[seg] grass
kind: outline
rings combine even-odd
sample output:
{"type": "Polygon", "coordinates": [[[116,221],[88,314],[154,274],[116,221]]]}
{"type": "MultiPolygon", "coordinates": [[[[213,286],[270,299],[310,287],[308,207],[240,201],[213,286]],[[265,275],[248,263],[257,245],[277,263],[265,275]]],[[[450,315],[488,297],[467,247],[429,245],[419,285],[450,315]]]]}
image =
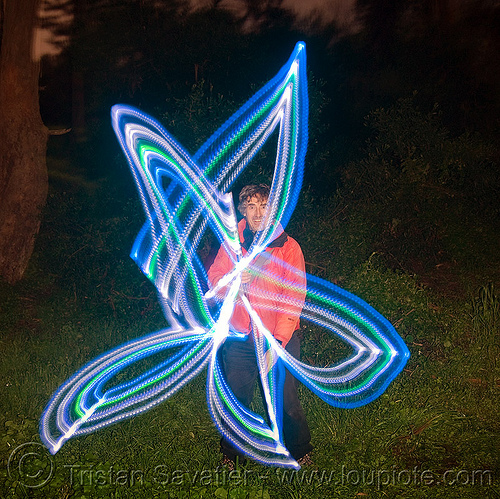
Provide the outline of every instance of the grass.
{"type": "MultiPolygon", "coordinates": [[[[368,258],[353,257],[354,264],[342,274],[341,285],[369,302],[394,324],[412,352],[407,366],[381,397],[364,407],[346,411],[330,407],[302,387],[301,397],[313,435],[315,467],[293,473],[249,463],[231,475],[220,467],[219,438],[207,410],[204,375],[199,376],[168,401],[140,416],[68,442],[53,459],[55,466],[51,480],[41,488],[28,488],[18,479],[15,448],[29,442],[38,443],[38,419],[54,390],[85,363],[108,349],[165,326],[153,289],[128,257],[128,251],[143,217],[135,198],[111,189],[105,207],[101,201],[104,190],[94,186],[93,195],[81,181],[76,188],[58,186],[53,190],[33,260],[24,280],[12,288],[0,282],[1,359],[0,372],[3,388],[0,404],[0,496],[7,497],[89,498],[93,497],[174,498],[358,498],[490,498],[500,497],[500,363],[500,321],[498,288],[488,283],[458,299],[422,286],[413,275],[388,269],[376,253],[368,258]]],[[[310,363],[321,363],[342,352],[343,346],[314,326],[303,325],[302,356],[310,363]]],[[[331,280],[335,272],[314,251],[316,241],[304,239],[305,257],[331,280]]],[[[48,456],[42,453],[29,462],[33,473],[51,473],[48,456]]],[[[347,262],[349,250],[355,253],[358,237],[353,239],[353,247],[344,246],[341,256],[347,262]]]]}

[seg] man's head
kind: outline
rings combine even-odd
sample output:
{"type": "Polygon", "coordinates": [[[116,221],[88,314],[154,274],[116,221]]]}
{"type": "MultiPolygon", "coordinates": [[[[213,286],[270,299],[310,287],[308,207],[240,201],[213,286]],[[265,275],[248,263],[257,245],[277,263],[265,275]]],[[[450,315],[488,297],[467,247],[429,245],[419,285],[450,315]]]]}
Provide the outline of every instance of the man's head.
{"type": "Polygon", "coordinates": [[[241,191],[239,197],[239,204],[238,208],[240,212],[245,218],[247,222],[247,225],[252,232],[256,232],[262,228],[262,221],[263,223],[270,191],[270,187],[264,184],[259,185],[246,185],[241,191]]]}

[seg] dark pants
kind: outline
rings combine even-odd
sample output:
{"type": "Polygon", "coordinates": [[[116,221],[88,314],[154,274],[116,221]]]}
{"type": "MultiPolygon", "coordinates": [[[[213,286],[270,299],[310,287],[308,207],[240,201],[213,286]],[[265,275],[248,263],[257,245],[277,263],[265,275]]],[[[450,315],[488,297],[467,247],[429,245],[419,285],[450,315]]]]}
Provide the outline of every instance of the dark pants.
{"type": "MultiPolygon", "coordinates": [[[[255,383],[259,376],[253,339],[249,336],[246,341],[226,341],[222,349],[222,359],[226,378],[231,389],[236,397],[244,406],[249,407],[253,398],[255,383]]],[[[296,461],[312,450],[310,431],[297,394],[297,388],[298,382],[287,370],[283,390],[283,429],[285,444],[296,461]]],[[[286,346],[286,350],[297,359],[300,355],[300,340],[296,331],[286,346]]],[[[234,460],[241,454],[225,439],[221,439],[221,450],[225,455],[234,460]]]]}

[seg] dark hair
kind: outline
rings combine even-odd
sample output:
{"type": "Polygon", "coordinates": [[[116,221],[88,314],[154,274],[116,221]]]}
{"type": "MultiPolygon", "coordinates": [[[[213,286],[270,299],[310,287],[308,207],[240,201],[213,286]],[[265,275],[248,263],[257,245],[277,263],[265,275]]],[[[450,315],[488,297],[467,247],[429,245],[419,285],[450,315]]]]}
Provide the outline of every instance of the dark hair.
{"type": "Polygon", "coordinates": [[[252,184],[246,186],[241,189],[239,196],[239,202],[238,209],[242,215],[245,215],[248,202],[254,196],[261,199],[266,200],[269,198],[270,191],[270,187],[266,184],[262,184],[256,185],[252,184]]]}

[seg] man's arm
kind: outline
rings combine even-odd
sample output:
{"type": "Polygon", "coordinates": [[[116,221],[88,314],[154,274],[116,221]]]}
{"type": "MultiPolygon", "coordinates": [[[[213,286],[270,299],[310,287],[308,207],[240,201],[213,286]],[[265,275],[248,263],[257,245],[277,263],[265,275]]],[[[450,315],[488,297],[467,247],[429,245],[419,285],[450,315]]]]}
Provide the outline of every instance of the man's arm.
{"type": "Polygon", "coordinates": [[[283,261],[284,263],[282,277],[283,281],[280,301],[282,305],[280,310],[277,311],[277,317],[275,330],[273,333],[276,339],[280,341],[285,347],[296,329],[298,329],[300,323],[299,319],[304,303],[306,295],[306,284],[305,263],[302,251],[298,243],[290,237],[283,251],[283,261]]]}
{"type": "Polygon", "coordinates": [[[208,270],[207,275],[212,287],[214,287],[223,276],[230,272],[233,268],[233,264],[229,256],[222,245],[221,245],[217,254],[212,264],[208,270]]]}

